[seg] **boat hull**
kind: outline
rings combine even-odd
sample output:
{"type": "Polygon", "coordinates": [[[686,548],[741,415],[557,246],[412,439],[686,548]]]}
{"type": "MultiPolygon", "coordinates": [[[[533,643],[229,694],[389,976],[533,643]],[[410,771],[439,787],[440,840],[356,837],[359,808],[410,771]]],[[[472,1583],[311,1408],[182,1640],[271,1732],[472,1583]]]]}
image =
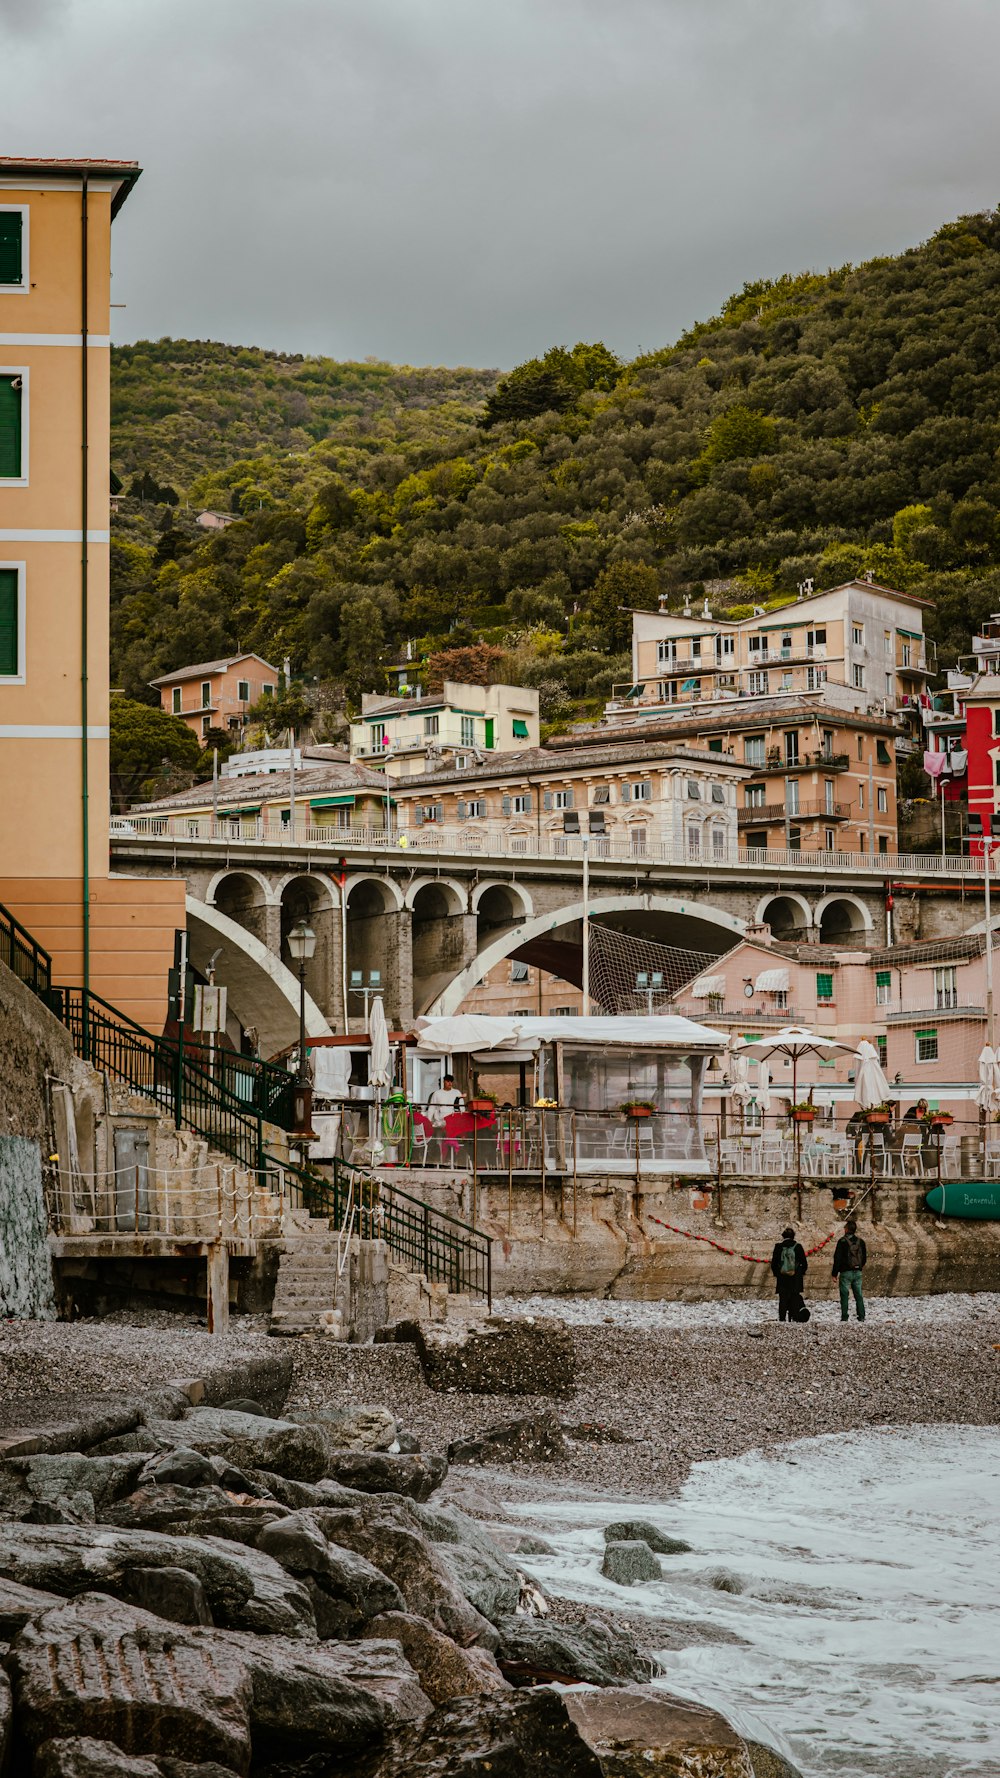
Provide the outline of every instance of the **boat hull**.
{"type": "Polygon", "coordinates": [[[1000,1220],[1000,1180],[980,1182],[949,1182],[935,1187],[926,1194],[925,1201],[928,1208],[937,1214],[967,1220],[1000,1220]]]}

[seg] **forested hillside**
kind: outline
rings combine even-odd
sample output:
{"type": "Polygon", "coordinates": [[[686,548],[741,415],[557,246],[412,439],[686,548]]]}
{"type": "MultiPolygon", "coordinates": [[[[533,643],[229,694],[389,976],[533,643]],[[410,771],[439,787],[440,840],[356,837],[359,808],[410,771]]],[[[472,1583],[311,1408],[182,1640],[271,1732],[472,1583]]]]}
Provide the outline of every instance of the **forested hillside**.
{"type": "Polygon", "coordinates": [[[138,696],[156,672],[238,647],[253,648],[323,686],[323,707],[356,698],[407,637],[428,650],[482,640],[504,651],[504,670],[542,687],[543,713],[557,719],[625,675],[629,623],[618,607],[707,589],[717,610],[788,598],[806,575],[831,585],[863,569],[931,600],[945,664],[967,648],[971,625],[1000,601],[1000,212],[960,219],[902,256],[749,286],[675,344],[623,366],[601,344],[554,349],[498,382],[494,374],[347,366],[168,341],[115,354],[115,467],[170,482],[193,509],[126,502],[114,541],[114,682],[138,696]],[[240,512],[242,521],[209,538],[192,527],[198,504],[240,512]]]}

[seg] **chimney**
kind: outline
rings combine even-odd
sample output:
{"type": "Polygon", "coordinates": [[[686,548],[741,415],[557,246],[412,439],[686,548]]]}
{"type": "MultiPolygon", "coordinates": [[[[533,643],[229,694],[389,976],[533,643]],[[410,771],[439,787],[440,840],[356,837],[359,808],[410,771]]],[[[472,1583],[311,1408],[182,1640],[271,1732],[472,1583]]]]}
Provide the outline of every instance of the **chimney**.
{"type": "Polygon", "coordinates": [[[748,942],[753,942],[766,947],[772,944],[772,932],[769,924],[765,922],[748,923],[745,930],[745,937],[748,942]]]}

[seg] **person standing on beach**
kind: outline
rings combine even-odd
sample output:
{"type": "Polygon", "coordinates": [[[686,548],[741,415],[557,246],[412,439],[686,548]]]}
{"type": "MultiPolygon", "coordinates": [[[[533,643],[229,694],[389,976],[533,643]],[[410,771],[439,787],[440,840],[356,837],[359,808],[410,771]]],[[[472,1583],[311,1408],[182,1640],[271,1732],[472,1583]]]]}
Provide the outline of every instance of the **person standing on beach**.
{"type": "Polygon", "coordinates": [[[862,1323],[866,1317],[866,1307],[863,1294],[862,1276],[867,1260],[867,1249],[865,1241],[858,1235],[856,1219],[850,1217],[845,1223],[845,1232],[836,1245],[832,1270],[833,1277],[839,1280],[839,1287],[842,1323],[849,1320],[850,1294],[854,1296],[857,1320],[862,1323]]]}
{"type": "Polygon", "coordinates": [[[808,1262],[803,1246],[796,1240],[794,1228],[786,1227],[783,1231],[780,1241],[775,1244],[771,1261],[771,1269],[776,1281],[779,1321],[800,1319],[803,1293],[803,1281],[808,1268],[808,1262]]]}

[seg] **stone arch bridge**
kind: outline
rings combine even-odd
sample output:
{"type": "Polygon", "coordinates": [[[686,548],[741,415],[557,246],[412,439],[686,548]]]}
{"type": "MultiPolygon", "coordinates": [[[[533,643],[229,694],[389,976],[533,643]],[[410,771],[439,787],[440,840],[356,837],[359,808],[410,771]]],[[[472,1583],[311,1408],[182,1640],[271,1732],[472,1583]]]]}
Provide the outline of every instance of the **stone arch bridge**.
{"type": "MultiPolygon", "coordinates": [[[[240,1025],[256,1027],[268,1052],[295,1040],[299,985],[290,963],[287,932],[304,915],[317,933],[316,955],[307,967],[307,1022],[312,1035],[344,1029],[344,986],[351,1029],[362,1029],[365,1003],[350,981],[379,970],[389,1022],[407,1026],[422,1012],[454,1012],[495,964],[513,955],[581,983],[582,866],[580,857],[488,855],[387,846],[353,845],[345,833],[337,846],[125,833],[112,836],[113,869],[119,873],[183,875],[188,884],[188,922],[192,960],[201,970],[218,951],[217,980],[228,985],[231,1011],[240,1025]]],[[[963,933],[982,919],[982,880],[971,861],[887,856],[820,860],[813,855],[786,853],[777,864],[773,855],[742,854],[732,862],[594,858],[590,863],[590,918],[662,943],[720,955],[756,922],[768,921],[775,938],[863,947],[887,943],[887,894],[892,888],[895,942],[963,933]]]]}

